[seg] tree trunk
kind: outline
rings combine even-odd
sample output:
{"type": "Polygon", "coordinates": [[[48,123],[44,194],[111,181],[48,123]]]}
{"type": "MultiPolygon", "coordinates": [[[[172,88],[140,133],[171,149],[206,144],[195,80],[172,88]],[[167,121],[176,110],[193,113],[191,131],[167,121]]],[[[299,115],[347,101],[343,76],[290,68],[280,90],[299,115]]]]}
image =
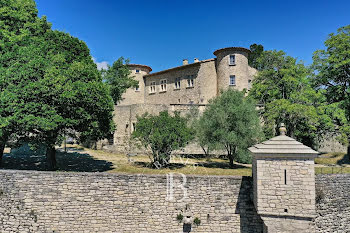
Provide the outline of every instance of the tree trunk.
{"type": "Polygon", "coordinates": [[[234,166],[234,159],[232,154],[230,154],[228,155],[230,168],[233,168],[234,166]]]}
{"type": "Polygon", "coordinates": [[[55,147],[53,146],[48,146],[46,150],[46,154],[48,169],[51,170],[57,170],[56,153],[55,147]]]}
{"type": "Polygon", "coordinates": [[[0,168],[2,165],[2,160],[4,152],[5,147],[5,143],[1,142],[0,143],[0,168]]]}

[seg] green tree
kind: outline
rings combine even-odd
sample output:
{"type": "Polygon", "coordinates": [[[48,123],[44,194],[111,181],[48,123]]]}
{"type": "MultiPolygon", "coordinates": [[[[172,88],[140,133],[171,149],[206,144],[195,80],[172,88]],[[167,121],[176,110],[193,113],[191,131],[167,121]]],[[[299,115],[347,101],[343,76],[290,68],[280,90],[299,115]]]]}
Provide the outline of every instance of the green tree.
{"type": "Polygon", "coordinates": [[[326,113],[327,104],[323,91],[317,91],[312,88],[310,80],[311,70],[302,63],[291,57],[286,55],[283,51],[264,51],[262,55],[257,60],[261,69],[253,82],[253,87],[248,94],[264,106],[260,110],[264,123],[264,132],[267,137],[273,137],[278,132],[277,128],[280,123],[285,122],[289,135],[310,146],[316,147],[323,134],[333,127],[330,117],[326,113]]]}
{"type": "Polygon", "coordinates": [[[32,125],[30,125],[30,140],[36,142],[42,142],[47,148],[47,156],[50,169],[56,169],[55,145],[61,144],[64,135],[68,132],[74,132],[74,134],[80,134],[81,138],[88,137],[97,140],[105,138],[111,134],[113,130],[113,122],[112,118],[113,106],[113,101],[109,92],[108,86],[102,82],[102,77],[93,61],[88,48],[84,42],[65,33],[57,31],[49,31],[37,47],[42,45],[41,50],[46,61],[43,67],[43,76],[29,84],[28,90],[24,92],[27,105],[31,104],[36,106],[40,106],[40,109],[35,108],[34,119],[32,125]],[[35,88],[30,88],[33,84],[35,88]]]}
{"type": "Polygon", "coordinates": [[[55,145],[60,144],[63,135],[67,132],[76,132],[73,134],[88,135],[92,133],[96,139],[103,138],[113,130],[112,112],[113,108],[113,102],[110,96],[108,86],[102,82],[102,78],[91,58],[90,53],[85,43],[65,33],[51,30],[45,19],[38,19],[34,1],[16,0],[18,1],[3,1],[0,10],[6,12],[5,19],[2,23],[9,26],[1,28],[1,48],[0,69],[1,73],[0,82],[1,94],[0,126],[1,148],[11,136],[15,136],[16,141],[28,141],[32,144],[43,144],[48,148],[46,153],[50,169],[56,169],[55,145]],[[22,15],[31,15],[27,21],[22,19],[22,15]]]}
{"type": "Polygon", "coordinates": [[[340,108],[344,109],[346,121],[339,122],[340,132],[342,136],[341,141],[348,145],[347,153],[350,158],[350,25],[338,28],[337,33],[331,33],[325,42],[326,50],[319,50],[314,53],[313,60],[313,66],[316,72],[315,73],[314,83],[317,88],[326,90],[326,95],[329,102],[334,103],[340,108]]]}
{"type": "Polygon", "coordinates": [[[117,103],[122,100],[122,94],[129,88],[134,87],[138,87],[138,81],[134,80],[132,76],[131,77],[131,72],[128,66],[129,62],[128,58],[126,60],[122,57],[121,57],[116,61],[114,62],[112,66],[110,66],[105,70],[101,70],[102,74],[105,81],[109,84],[110,88],[111,95],[115,104],[119,104],[117,103]]]}
{"type": "Polygon", "coordinates": [[[249,55],[248,60],[248,64],[252,67],[259,69],[259,62],[258,64],[257,60],[262,54],[264,50],[264,47],[262,45],[258,44],[253,44],[249,46],[251,47],[250,48],[251,52],[249,55]]]}
{"type": "Polygon", "coordinates": [[[207,142],[215,143],[226,149],[231,168],[234,166],[234,161],[237,161],[241,152],[245,150],[262,139],[262,133],[258,113],[255,109],[255,103],[250,99],[244,97],[244,93],[236,90],[227,90],[229,91],[222,92],[220,96],[211,100],[209,105],[204,112],[201,121],[205,121],[201,127],[205,127],[205,132],[204,136],[207,142]]]}
{"type": "Polygon", "coordinates": [[[208,124],[207,119],[203,119],[203,117],[200,113],[198,108],[196,107],[191,107],[189,113],[185,116],[188,120],[188,124],[189,126],[192,130],[194,137],[194,142],[199,145],[202,149],[206,157],[209,157],[211,151],[218,147],[214,142],[208,141],[208,137],[206,135],[211,132],[207,132],[208,129],[207,124],[208,124]]]}
{"type": "Polygon", "coordinates": [[[24,91],[20,89],[27,80],[23,77],[35,77],[40,73],[37,72],[38,60],[33,58],[35,54],[36,48],[28,49],[32,40],[42,36],[50,29],[50,25],[46,22],[46,18],[38,18],[35,2],[31,0],[1,0],[0,3],[0,167],[1,165],[4,148],[10,138],[16,138],[19,133],[23,134],[27,128],[26,122],[29,118],[24,119],[23,114],[30,109],[30,106],[26,106],[20,97],[24,91]],[[19,71],[18,66],[23,66],[19,71]]]}
{"type": "Polygon", "coordinates": [[[165,167],[169,165],[170,158],[172,151],[176,150],[185,146],[190,141],[193,139],[193,134],[191,130],[187,125],[187,120],[180,116],[178,112],[175,112],[174,116],[169,115],[168,111],[164,111],[159,113],[159,115],[154,116],[146,113],[142,116],[137,118],[136,129],[132,135],[133,138],[138,140],[145,148],[150,148],[152,152],[153,158],[151,158],[151,161],[154,166],[158,168],[161,167],[165,167]]]}

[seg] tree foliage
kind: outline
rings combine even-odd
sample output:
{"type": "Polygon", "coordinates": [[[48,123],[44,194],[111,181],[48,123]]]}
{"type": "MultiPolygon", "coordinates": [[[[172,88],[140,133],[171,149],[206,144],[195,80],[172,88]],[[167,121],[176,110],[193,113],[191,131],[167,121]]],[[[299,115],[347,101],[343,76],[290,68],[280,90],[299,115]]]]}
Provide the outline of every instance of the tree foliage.
{"type": "Polygon", "coordinates": [[[326,113],[327,103],[322,90],[317,91],[312,88],[310,80],[311,70],[302,63],[291,57],[286,55],[283,51],[264,51],[262,55],[257,60],[261,69],[254,81],[249,95],[263,105],[261,112],[264,123],[264,132],[267,137],[272,137],[278,132],[277,128],[280,123],[285,123],[288,130],[289,135],[310,146],[316,147],[321,137],[325,132],[333,127],[332,121],[326,113]]]}
{"type": "Polygon", "coordinates": [[[110,90],[111,95],[115,104],[119,104],[117,103],[122,100],[122,94],[129,88],[134,87],[138,87],[138,81],[134,80],[132,76],[131,77],[131,72],[128,66],[127,65],[129,64],[129,60],[125,59],[122,57],[115,61],[112,66],[109,66],[107,70],[102,70],[102,74],[105,81],[109,84],[110,90]]]}
{"type": "Polygon", "coordinates": [[[34,1],[16,0],[14,1],[4,0],[0,2],[0,94],[0,166],[3,152],[6,142],[20,133],[22,133],[28,129],[27,124],[30,117],[23,117],[26,112],[32,107],[26,105],[20,98],[23,92],[22,88],[28,80],[28,76],[33,78],[37,76],[36,68],[39,66],[37,60],[32,59],[37,50],[30,45],[32,41],[39,37],[43,36],[46,31],[50,29],[50,25],[46,21],[45,16],[41,19],[37,17],[37,10],[34,1]],[[18,68],[22,66],[22,70],[18,68]]]}
{"type": "MultiPolygon", "coordinates": [[[[92,136],[96,139],[100,139],[111,133],[113,129],[112,113],[113,109],[113,102],[109,94],[107,85],[102,82],[102,78],[91,58],[89,50],[84,42],[65,33],[51,30],[49,24],[44,20],[38,18],[36,9],[33,1],[16,0],[11,2],[13,8],[25,14],[29,12],[31,17],[28,23],[17,24],[9,23],[8,31],[1,29],[2,35],[7,35],[1,38],[4,43],[0,64],[1,75],[0,79],[1,97],[1,121],[0,125],[1,145],[5,144],[10,137],[16,135],[16,141],[29,141],[33,144],[44,144],[47,148],[47,156],[51,170],[56,168],[56,163],[54,146],[62,141],[62,136],[68,132],[80,133],[81,136],[92,136]],[[11,29],[19,32],[11,34],[11,29]],[[22,36],[17,36],[23,32],[22,36]]],[[[24,22],[15,10],[8,17],[8,22],[12,22],[14,17],[19,17],[18,22],[24,22]]],[[[0,9],[3,11],[7,7],[3,5],[0,9]]]]}
{"type": "Polygon", "coordinates": [[[211,100],[209,105],[204,112],[202,117],[200,119],[204,132],[203,137],[206,142],[214,143],[219,145],[227,151],[227,155],[230,162],[230,166],[234,167],[234,161],[238,160],[240,154],[248,149],[247,148],[261,140],[263,136],[261,129],[258,113],[255,109],[255,103],[250,99],[244,97],[244,93],[236,90],[227,90],[229,91],[222,92],[220,96],[211,100]]]}
{"type": "Polygon", "coordinates": [[[187,125],[187,120],[180,116],[178,112],[175,112],[174,116],[169,115],[168,111],[164,111],[159,113],[159,115],[151,115],[147,113],[137,118],[136,129],[132,134],[133,138],[138,140],[145,148],[151,149],[153,157],[151,163],[156,167],[165,167],[169,165],[170,157],[173,151],[183,147],[190,141],[193,139],[193,134],[191,130],[187,125]]]}
{"type": "MultiPolygon", "coordinates": [[[[338,28],[337,33],[331,33],[325,42],[326,50],[319,50],[314,53],[313,60],[313,67],[315,70],[314,83],[317,88],[326,90],[326,95],[329,102],[334,104],[339,108],[343,109],[345,116],[344,120],[338,123],[342,137],[341,136],[341,141],[348,145],[348,154],[350,157],[350,25],[338,28]]],[[[336,112],[342,112],[340,110],[336,112]]]]}
{"type": "Polygon", "coordinates": [[[205,120],[202,115],[200,113],[198,108],[196,107],[192,107],[186,117],[188,120],[188,124],[189,126],[192,130],[194,137],[193,141],[201,147],[206,157],[210,157],[210,152],[218,147],[218,146],[215,142],[209,141],[209,137],[207,137],[208,132],[209,128],[207,127],[208,123],[206,118],[205,120]]]}
{"type": "Polygon", "coordinates": [[[310,80],[311,70],[302,63],[296,61],[296,59],[286,55],[283,51],[264,51],[262,55],[257,60],[261,69],[258,74],[253,83],[253,87],[248,95],[260,102],[263,106],[261,113],[264,123],[264,132],[267,137],[275,136],[277,131],[276,129],[281,122],[285,123],[288,130],[289,135],[310,146],[316,147],[321,137],[325,132],[333,127],[332,121],[326,113],[327,103],[321,90],[317,91],[312,88],[310,80]]]}
{"type": "Polygon", "coordinates": [[[249,55],[248,59],[248,63],[250,66],[255,68],[259,70],[260,69],[258,61],[257,61],[258,59],[262,54],[264,50],[264,49],[263,45],[257,44],[253,44],[249,46],[251,47],[250,48],[251,52],[249,55]]]}

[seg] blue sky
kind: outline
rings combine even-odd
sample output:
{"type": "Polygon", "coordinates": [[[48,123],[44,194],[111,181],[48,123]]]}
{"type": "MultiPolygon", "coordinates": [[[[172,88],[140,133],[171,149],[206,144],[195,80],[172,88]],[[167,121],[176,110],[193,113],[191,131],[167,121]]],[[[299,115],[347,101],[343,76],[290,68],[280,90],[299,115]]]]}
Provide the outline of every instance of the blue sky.
{"type": "Polygon", "coordinates": [[[106,62],[110,64],[121,56],[130,59],[131,63],[144,64],[153,67],[153,72],[181,65],[183,58],[187,58],[191,63],[195,57],[201,60],[215,57],[212,52],[219,48],[234,46],[249,47],[253,43],[263,44],[266,50],[274,49],[283,50],[289,55],[299,58],[309,65],[312,61],[312,52],[323,47],[323,43],[329,33],[335,32],[337,28],[350,24],[350,0],[331,1],[317,0],[292,1],[284,0],[269,1],[251,0],[212,1],[203,0],[171,1],[165,0],[133,1],[105,0],[36,0],[40,16],[45,15],[52,24],[54,29],[64,31],[86,42],[93,56],[98,63],[106,62]]]}

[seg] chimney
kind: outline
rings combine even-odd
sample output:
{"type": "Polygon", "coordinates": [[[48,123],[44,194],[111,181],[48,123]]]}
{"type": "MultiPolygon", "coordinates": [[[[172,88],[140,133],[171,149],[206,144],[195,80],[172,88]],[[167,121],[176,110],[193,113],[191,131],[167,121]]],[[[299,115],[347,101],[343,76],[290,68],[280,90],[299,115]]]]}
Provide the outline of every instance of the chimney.
{"type": "Polygon", "coordinates": [[[183,65],[188,65],[188,59],[183,59],[183,65]]]}
{"type": "Polygon", "coordinates": [[[198,58],[194,58],[194,63],[200,62],[199,61],[199,59],[198,58]]]}

